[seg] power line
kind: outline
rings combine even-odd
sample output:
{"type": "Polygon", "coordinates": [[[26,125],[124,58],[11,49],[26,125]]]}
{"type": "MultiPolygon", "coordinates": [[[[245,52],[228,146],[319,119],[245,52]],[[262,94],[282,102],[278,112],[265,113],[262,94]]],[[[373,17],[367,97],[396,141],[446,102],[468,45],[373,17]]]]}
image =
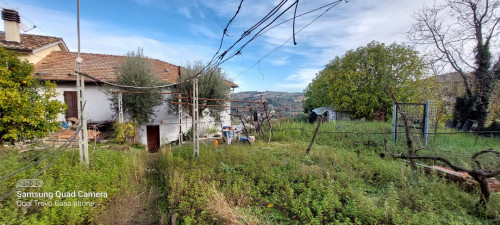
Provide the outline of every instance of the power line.
{"type": "MultiPolygon", "coordinates": [[[[24,16],[19,12],[18,12],[21,17],[28,21],[32,24],[33,24],[33,28],[36,28],[49,36],[53,36],[39,27],[37,26],[35,26],[37,25],[26,17],[24,16]]],[[[4,0],[0,0],[3,2],[11,9],[16,9],[13,7],[4,0]]]]}
{"type": "MultiPolygon", "coordinates": [[[[149,86],[137,86],[123,85],[105,81],[89,74],[82,72],[80,72],[80,74],[84,76],[94,80],[98,82],[102,82],[102,83],[117,87],[123,88],[142,89],[149,89],[164,88],[173,86],[187,82],[192,80],[198,77],[201,73],[201,72],[198,73],[192,77],[180,82],[172,83],[163,85],[153,86],[147,87],[149,86]]],[[[79,72],[75,71],[76,72],[78,73],[79,72]]]]}
{"type": "Polygon", "coordinates": [[[332,5],[337,4],[343,0],[338,0],[324,5],[322,6],[309,11],[298,15],[294,17],[288,19],[277,24],[273,26],[272,26],[265,31],[260,34],[259,36],[260,36],[270,30],[281,25],[293,20],[296,18],[301,17],[303,16],[317,11],[332,5]]]}
{"type": "MultiPolygon", "coordinates": [[[[244,31],[240,38],[231,45],[223,52],[218,54],[216,53],[210,62],[207,63],[199,72],[183,81],[181,81],[174,83],[149,87],[141,87],[126,85],[122,85],[105,81],[86,73],[80,73],[83,75],[96,81],[113,86],[122,88],[145,89],[166,88],[191,81],[202,75],[207,69],[214,70],[222,64],[236,55],[241,54],[242,49],[261,35],[266,32],[277,26],[269,27],[286,12],[298,4],[298,0],[295,1],[279,14],[269,23],[262,28],[252,37],[227,58],[225,58],[227,53],[233,49],[236,45],[271,18],[278,13],[283,6],[289,1],[287,0],[282,0],[260,20],[250,28],[244,31]]],[[[318,10],[328,6],[331,6],[312,21],[297,32],[293,32],[295,34],[299,33],[336,5],[343,0],[338,0],[333,3],[330,3],[318,8],[294,17],[295,18],[318,10]]],[[[221,43],[218,52],[220,51],[224,37],[227,33],[227,29],[241,9],[243,1],[242,0],[235,14],[228,23],[221,39],[221,43]]],[[[262,59],[257,62],[260,62],[263,58],[262,59]]],[[[278,50],[276,49],[272,51],[278,50]]]]}
{"type": "Polygon", "coordinates": [[[46,155],[40,159],[22,168],[9,174],[5,175],[0,178],[0,182],[1,181],[19,173],[32,167],[38,164],[47,158],[53,155],[59,150],[64,147],[68,145],[69,141],[74,139],[78,133],[79,132],[75,132],[70,138],[71,139],[66,140],[60,147],[50,153],[46,155]]]}
{"type": "Polygon", "coordinates": [[[212,58],[211,60],[212,62],[219,53],[221,48],[222,48],[222,43],[223,45],[224,38],[227,34],[228,29],[230,25],[236,17],[240,11],[241,8],[244,0],[241,0],[237,10],[233,16],[227,24],[224,30],[221,38],[220,44],[218,49],[212,58]]]}
{"type": "MultiPolygon", "coordinates": [[[[328,7],[328,8],[312,20],[298,31],[295,34],[299,33],[309,26],[318,19],[331,9],[339,4],[343,0],[337,0],[337,1],[325,5],[310,11],[297,16],[298,17],[317,11],[326,7],[328,7]]],[[[258,64],[265,58],[276,51],[282,47],[292,39],[292,37],[288,38],[284,43],[272,50],[262,57],[255,63],[254,64],[239,75],[235,77],[236,79],[253,68],[258,64]]],[[[266,32],[273,28],[278,26],[289,21],[293,19],[293,18],[287,20],[268,29],[264,32],[261,35],[266,32]]]]}
{"type": "MultiPolygon", "coordinates": [[[[216,68],[222,64],[222,60],[225,56],[227,52],[231,50],[234,46],[242,40],[266,21],[278,12],[288,0],[282,0],[279,4],[272,9],[267,15],[249,29],[245,31],[239,39],[231,45],[228,49],[223,52],[218,55],[220,56],[215,57],[203,68],[197,73],[191,77],[186,79],[186,80],[174,83],[168,84],[149,87],[141,87],[126,85],[122,85],[110,82],[105,81],[86,73],[74,71],[81,74],[96,81],[113,86],[123,88],[143,89],[147,89],[164,88],[173,86],[191,81],[202,75],[204,71],[211,67],[216,68]]],[[[283,14],[284,12],[277,17],[273,20],[273,22],[283,14]]],[[[252,41],[253,39],[245,43],[247,44],[252,41]]],[[[268,24],[264,29],[270,25],[268,24]]],[[[240,6],[242,3],[240,1],[240,6]]],[[[292,7],[295,3],[291,5],[292,7]]],[[[263,30],[261,29],[259,33],[263,30]]]]}
{"type": "MultiPolygon", "coordinates": [[[[59,149],[59,154],[53,159],[50,161],[48,165],[47,165],[31,177],[30,179],[33,179],[37,177],[52,166],[55,162],[67,149],[69,145],[65,145],[65,147],[60,150],[59,149]]],[[[11,190],[11,191],[4,195],[0,197],[0,201],[3,200],[8,197],[15,192],[21,188],[18,185],[17,187],[11,190]]],[[[75,132],[71,139],[68,139],[66,143],[69,143],[70,140],[73,141],[76,137],[77,132],[75,132]]]]}
{"type": "MultiPolygon", "coordinates": [[[[222,64],[222,61],[228,52],[233,48],[241,41],[248,36],[256,29],[263,24],[278,12],[285,4],[288,0],[282,0],[278,5],[273,8],[270,12],[250,28],[247,30],[243,32],[239,39],[234,42],[234,43],[218,56],[215,64],[216,65],[218,66],[222,64]]],[[[209,62],[213,64],[213,61],[209,62]]]]}
{"type": "MultiPolygon", "coordinates": [[[[219,61],[218,65],[222,64],[235,56],[241,54],[241,52],[247,45],[253,41],[268,27],[278,19],[285,13],[289,10],[295,5],[297,4],[297,1],[294,2],[294,3],[289,6],[282,12],[277,16],[269,23],[262,28],[249,40],[234,52],[228,58],[224,59],[221,58],[220,63],[219,61]]],[[[274,15],[277,11],[276,12],[272,14],[274,15]]]]}

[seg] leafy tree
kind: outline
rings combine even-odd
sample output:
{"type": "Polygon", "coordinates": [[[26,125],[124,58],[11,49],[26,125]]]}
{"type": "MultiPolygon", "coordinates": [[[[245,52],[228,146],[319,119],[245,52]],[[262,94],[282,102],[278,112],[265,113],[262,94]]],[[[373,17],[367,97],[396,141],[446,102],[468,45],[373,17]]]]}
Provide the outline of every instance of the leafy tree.
{"type": "Polygon", "coordinates": [[[479,121],[480,129],[485,124],[492,95],[500,78],[500,55],[497,62],[493,65],[493,56],[490,49],[498,39],[500,20],[500,0],[447,0],[440,4],[435,4],[430,7],[424,7],[414,15],[416,22],[409,33],[409,37],[414,43],[429,46],[426,53],[435,70],[439,72],[446,68],[450,67],[461,76],[465,92],[463,97],[457,98],[455,109],[455,122],[471,119],[479,121]],[[467,71],[473,71],[472,82],[467,78],[467,71]]]}
{"type": "Polygon", "coordinates": [[[43,137],[46,133],[58,130],[59,124],[56,120],[58,114],[65,112],[65,105],[61,102],[53,99],[56,95],[55,84],[48,82],[40,82],[32,77],[33,65],[26,61],[21,61],[16,54],[10,51],[0,48],[0,142],[8,141],[13,142],[36,137],[43,137]]]}
{"type": "MultiPolygon", "coordinates": [[[[120,67],[116,69],[116,84],[127,85],[149,87],[160,85],[162,84],[161,79],[154,73],[153,66],[149,59],[143,55],[143,51],[139,48],[137,52],[128,52],[120,67]]],[[[132,93],[122,93],[122,101],[123,111],[127,114],[140,125],[148,122],[149,118],[155,113],[154,108],[162,103],[163,98],[162,95],[156,94],[132,93]]],[[[112,99],[115,110],[118,110],[117,98],[112,99]]],[[[141,92],[156,92],[159,90],[153,89],[149,89],[145,90],[141,90],[141,92]]],[[[122,89],[125,91],[137,91],[137,89],[122,89]]]]}
{"type": "Polygon", "coordinates": [[[373,41],[366,46],[353,50],[348,51],[344,56],[333,59],[323,70],[318,73],[316,77],[308,86],[305,91],[305,95],[307,99],[303,105],[309,108],[314,108],[324,106],[333,106],[340,111],[349,111],[352,118],[362,118],[373,119],[376,113],[383,113],[387,119],[392,109],[392,100],[387,90],[387,86],[391,86],[399,101],[406,102],[417,96],[420,89],[421,82],[416,82],[421,79],[425,70],[425,64],[415,51],[409,47],[404,45],[399,45],[394,43],[388,46],[384,44],[373,41]]]}
{"type": "MultiPolygon", "coordinates": [[[[230,88],[225,75],[217,68],[209,68],[204,70],[204,64],[200,61],[195,61],[197,62],[187,64],[181,71],[180,81],[183,81],[193,77],[203,70],[203,73],[198,77],[198,88],[199,98],[222,99],[230,99],[230,88]]],[[[199,112],[206,112],[217,121],[220,121],[220,112],[228,109],[223,107],[215,107],[199,106],[199,112]]],[[[177,85],[181,92],[186,93],[188,96],[187,102],[192,102],[192,82],[188,82],[177,85]]],[[[199,105],[215,105],[222,106],[228,103],[221,101],[199,100],[199,105]]],[[[189,111],[191,110],[191,105],[185,105],[184,108],[189,111]]],[[[202,114],[199,116],[206,116],[202,114]]]]}

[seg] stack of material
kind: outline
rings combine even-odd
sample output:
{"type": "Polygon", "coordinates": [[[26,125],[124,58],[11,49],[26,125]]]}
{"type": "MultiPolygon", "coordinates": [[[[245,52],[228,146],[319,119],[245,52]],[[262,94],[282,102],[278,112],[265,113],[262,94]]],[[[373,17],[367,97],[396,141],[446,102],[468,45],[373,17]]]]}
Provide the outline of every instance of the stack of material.
{"type": "MultiPolygon", "coordinates": [[[[62,130],[54,134],[48,135],[45,139],[46,142],[50,142],[58,144],[64,142],[69,139],[74,135],[75,131],[73,130],[62,130]]],[[[91,141],[98,140],[101,136],[102,132],[101,132],[94,130],[87,130],[88,134],[88,140],[91,141]]],[[[78,139],[78,135],[76,135],[75,141],[79,140],[78,139]]]]}

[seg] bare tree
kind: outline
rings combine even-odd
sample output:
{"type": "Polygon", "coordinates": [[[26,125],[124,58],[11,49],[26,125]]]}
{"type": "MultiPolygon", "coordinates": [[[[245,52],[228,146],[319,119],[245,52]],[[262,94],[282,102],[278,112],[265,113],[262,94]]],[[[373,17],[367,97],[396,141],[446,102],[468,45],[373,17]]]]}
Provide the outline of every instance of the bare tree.
{"type": "Polygon", "coordinates": [[[413,43],[425,46],[425,53],[436,72],[448,65],[461,76],[465,90],[465,98],[470,104],[473,112],[467,115],[472,118],[479,121],[480,128],[484,126],[492,94],[500,77],[500,57],[493,67],[493,58],[491,49],[498,40],[500,17],[500,0],[447,0],[441,5],[426,6],[414,14],[415,23],[408,34],[409,38],[413,43]],[[467,75],[467,71],[472,71],[472,84],[467,75]]]}

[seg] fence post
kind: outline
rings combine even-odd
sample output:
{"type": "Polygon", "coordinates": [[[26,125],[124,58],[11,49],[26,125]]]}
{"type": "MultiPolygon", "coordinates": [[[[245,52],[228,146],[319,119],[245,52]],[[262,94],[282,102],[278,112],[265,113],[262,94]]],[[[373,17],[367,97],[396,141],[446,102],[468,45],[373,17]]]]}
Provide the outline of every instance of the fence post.
{"type": "Polygon", "coordinates": [[[397,110],[396,103],[397,102],[393,101],[393,110],[392,127],[392,138],[393,142],[396,142],[397,138],[397,110]]]}
{"type": "Polygon", "coordinates": [[[428,141],[428,134],[429,124],[429,114],[430,104],[430,100],[426,100],[426,102],[424,106],[424,125],[423,129],[424,139],[424,147],[427,147],[428,141]]]}

